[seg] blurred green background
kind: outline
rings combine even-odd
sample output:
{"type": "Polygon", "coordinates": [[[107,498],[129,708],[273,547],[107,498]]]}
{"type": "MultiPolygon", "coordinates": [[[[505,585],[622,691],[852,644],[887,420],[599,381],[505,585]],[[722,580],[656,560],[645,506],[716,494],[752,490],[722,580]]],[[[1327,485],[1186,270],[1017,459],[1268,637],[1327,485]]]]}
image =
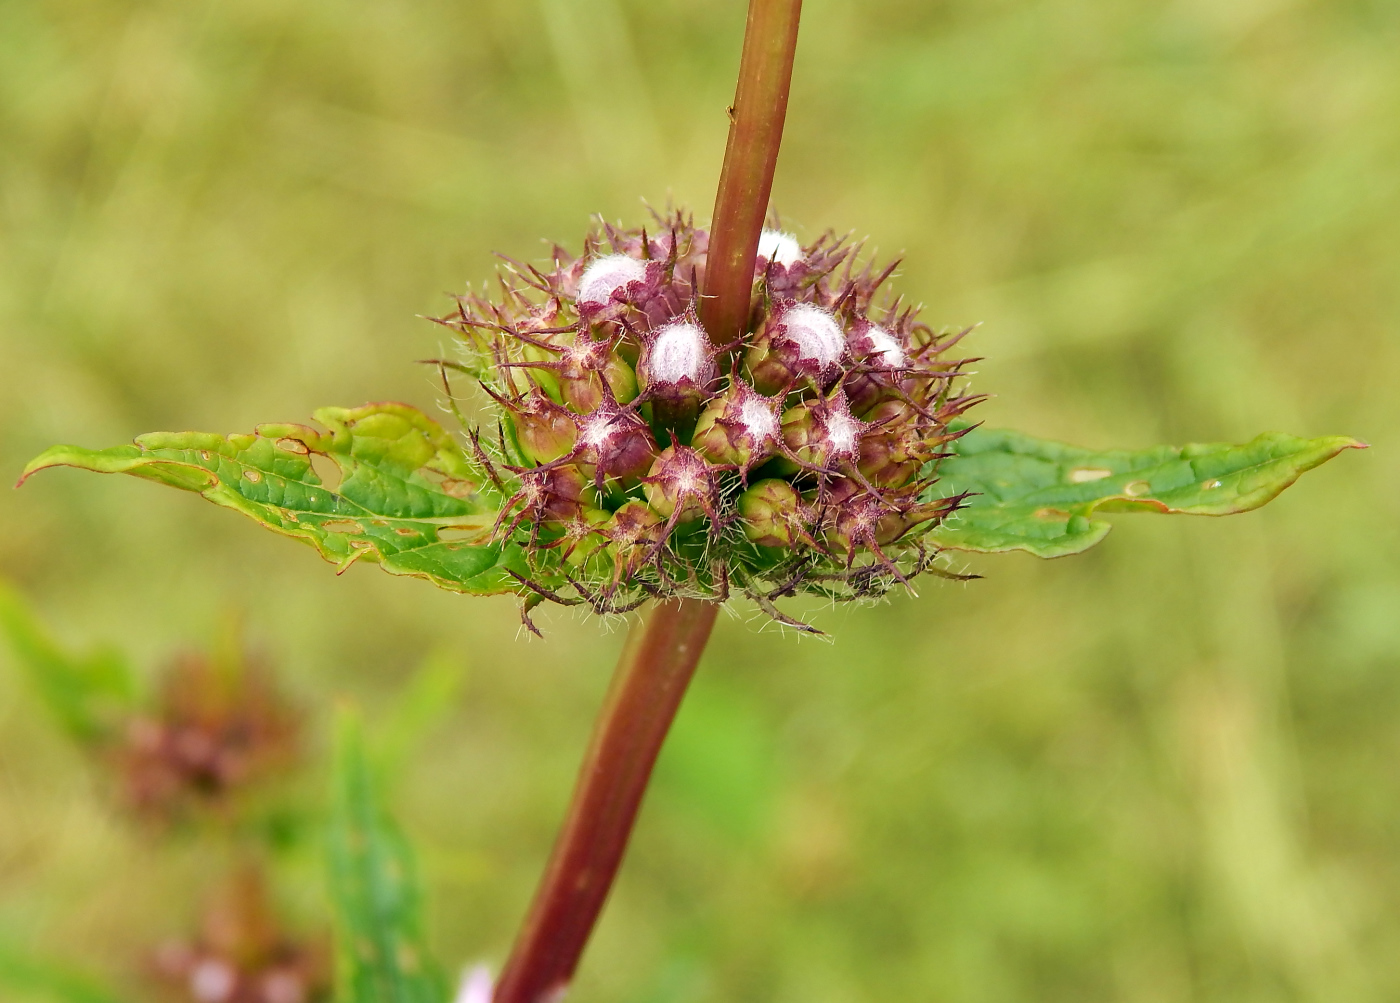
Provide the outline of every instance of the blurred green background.
{"type": "MultiPolygon", "coordinates": [[[[584,1003],[1383,1001],[1400,998],[1400,480],[1393,452],[1400,413],[1400,4],[1376,0],[808,0],[774,202],[803,234],[852,229],[906,260],[898,282],[936,326],[978,322],[980,418],[1092,446],[1245,439],[1262,429],[1359,435],[1375,447],[1328,464],[1262,512],[1224,521],[1130,517],[1091,555],[1046,564],[1018,555],[967,561],[986,581],[936,584],[877,608],[810,609],[831,643],[779,635],[743,610],[719,625],[572,998],[584,1003]]],[[[52,442],[110,446],[152,429],[236,430],[374,399],[437,400],[422,359],[440,351],[445,294],[491,275],[493,249],[527,258],[546,236],[577,248],[591,213],[641,222],[640,197],[710,210],[743,26],[743,4],[626,0],[0,0],[0,480],[52,442]]],[[[129,480],[58,471],[0,498],[0,566],[69,644],[112,640],[152,670],[177,648],[204,645],[228,610],[240,610],[323,736],[337,695],[380,707],[431,651],[466,665],[465,689],[398,778],[394,806],[421,853],[436,948],[445,961],[501,960],[540,869],[621,637],[617,627],[543,610],[544,643],[521,636],[511,600],[466,600],[359,565],[340,579],[311,553],[195,498],[129,480]]],[[[0,939],[134,988],[146,948],[193,921],[209,850],[153,842],[113,817],[6,652],[0,653],[0,939]]],[[[310,862],[285,878],[308,923],[324,913],[320,871],[310,862]]]]}

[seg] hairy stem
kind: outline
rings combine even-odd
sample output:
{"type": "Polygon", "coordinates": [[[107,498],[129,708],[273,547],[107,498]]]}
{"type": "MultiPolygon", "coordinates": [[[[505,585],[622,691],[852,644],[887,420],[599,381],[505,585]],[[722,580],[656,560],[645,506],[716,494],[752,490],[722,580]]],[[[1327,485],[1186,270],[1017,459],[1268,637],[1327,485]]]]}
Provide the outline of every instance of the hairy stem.
{"type": "Polygon", "coordinates": [[[631,630],[595,728],[566,819],[527,919],[493,996],[493,1003],[541,1003],[556,1000],[568,985],[620,865],[652,769],[714,624],[719,605],[692,598],[653,604],[631,630]]]}
{"type": "Polygon", "coordinates": [[[702,325],[715,345],[728,345],[743,335],[748,319],[758,243],[768,205],[786,113],[802,0],[750,0],[735,102],[710,233],[704,288],[699,311],[702,325]]]}

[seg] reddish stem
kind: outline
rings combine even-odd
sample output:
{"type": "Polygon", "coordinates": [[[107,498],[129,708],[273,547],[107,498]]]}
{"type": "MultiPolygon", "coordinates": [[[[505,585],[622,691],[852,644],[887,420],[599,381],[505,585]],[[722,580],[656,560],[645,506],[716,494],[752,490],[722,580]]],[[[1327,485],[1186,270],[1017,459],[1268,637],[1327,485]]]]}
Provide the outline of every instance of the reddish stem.
{"type": "MultiPolygon", "coordinates": [[[[713,626],[719,605],[690,598],[655,604],[633,626],[595,729],[569,810],[532,906],[493,996],[493,1003],[555,1003],[567,988],[620,865],[654,764],[713,626]]],[[[701,322],[714,344],[728,344],[743,335],[750,307],[757,247],[769,198],[787,105],[801,0],[750,0],[737,92],[711,230],[704,290],[700,306],[701,322]]],[[[681,427],[694,416],[672,415],[669,427],[681,427]]]]}
{"type": "Polygon", "coordinates": [[[595,728],[567,816],[529,914],[493,996],[493,1003],[544,1003],[558,999],[568,985],[617,872],[657,756],[708,639],[719,605],[690,598],[653,604],[631,630],[595,728]]]}
{"type": "Polygon", "coordinates": [[[744,333],[748,320],[758,242],[767,210],[788,101],[802,0],[750,0],[738,82],[725,156],[713,216],[707,257],[704,292],[699,309],[701,323],[714,345],[729,345],[744,333]]]}

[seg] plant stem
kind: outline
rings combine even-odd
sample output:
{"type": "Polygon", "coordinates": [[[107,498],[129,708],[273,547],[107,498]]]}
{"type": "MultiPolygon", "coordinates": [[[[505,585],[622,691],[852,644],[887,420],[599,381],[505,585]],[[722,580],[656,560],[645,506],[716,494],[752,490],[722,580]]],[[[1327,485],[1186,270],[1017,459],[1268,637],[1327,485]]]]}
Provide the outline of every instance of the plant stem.
{"type": "Polygon", "coordinates": [[[692,598],[653,604],[631,630],[592,736],[567,816],[529,914],[493,997],[493,1003],[540,1003],[557,1000],[568,985],[618,869],[657,756],[708,639],[719,605],[692,598]]]}
{"type": "Polygon", "coordinates": [[[768,205],[788,101],[802,0],[750,0],[735,101],[710,233],[704,290],[699,309],[701,323],[714,345],[730,345],[744,333],[748,321],[758,243],[768,205]]]}
{"type": "MultiPolygon", "coordinates": [[[[719,604],[683,598],[652,605],[632,628],[593,734],[567,816],[535,898],[493,996],[493,1003],[556,1003],[568,985],[620,865],[654,764],[713,627],[719,604]]],[[[754,265],[784,123],[802,0],[750,0],[735,103],[712,223],[700,317],[707,334],[716,346],[732,343],[744,334],[751,303],[754,265]]],[[[692,415],[660,415],[667,427],[682,430],[692,415]]]]}

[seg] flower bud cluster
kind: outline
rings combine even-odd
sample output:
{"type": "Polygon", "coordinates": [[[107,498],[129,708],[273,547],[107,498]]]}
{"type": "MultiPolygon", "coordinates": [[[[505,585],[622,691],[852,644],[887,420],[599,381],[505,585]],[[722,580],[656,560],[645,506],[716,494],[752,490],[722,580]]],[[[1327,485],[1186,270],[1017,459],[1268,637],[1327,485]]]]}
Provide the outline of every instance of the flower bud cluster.
{"type": "Polygon", "coordinates": [[[931,567],[936,554],[923,536],[962,502],[938,491],[936,465],[957,432],[951,423],[977,400],[962,387],[966,359],[945,357],[963,334],[942,336],[917,320],[917,309],[882,291],[894,268],[861,264],[861,246],[827,233],[808,246],[776,228],[762,233],[755,269],[749,322],[739,341],[720,345],[699,319],[709,235],[685,213],[658,214],[651,230],[599,225],[577,258],[556,245],[545,268],[506,260],[495,296],[470,291],[441,322],[457,331],[463,353],[451,367],[478,380],[498,413],[471,437],[477,458],[503,496],[493,541],[520,546],[530,573],[517,575],[527,609],[541,600],[589,604],[601,612],[623,611],[650,597],[692,596],[721,600],[739,590],[780,620],[773,599],[805,592],[842,600],[877,596],[931,567]]]}

